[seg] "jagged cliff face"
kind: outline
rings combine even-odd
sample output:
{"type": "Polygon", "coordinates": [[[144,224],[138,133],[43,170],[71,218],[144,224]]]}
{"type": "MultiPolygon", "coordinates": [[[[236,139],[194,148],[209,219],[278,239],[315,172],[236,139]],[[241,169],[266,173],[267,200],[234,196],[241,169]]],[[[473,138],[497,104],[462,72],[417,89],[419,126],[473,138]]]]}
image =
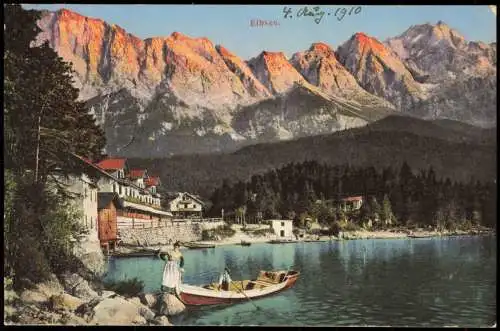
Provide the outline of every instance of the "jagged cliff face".
{"type": "Polygon", "coordinates": [[[246,62],[220,44],[216,46],[207,38],[194,38],[175,32],[168,36],[141,40],[117,26],[66,10],[55,12],[44,12],[38,24],[42,30],[37,39],[37,44],[46,41],[67,61],[72,62],[75,72],[75,84],[80,90],[80,98],[86,101],[107,134],[107,153],[128,156],[163,156],[182,153],[226,151],[257,142],[267,142],[323,133],[361,125],[395,111],[414,112],[424,117],[439,116],[483,123],[496,119],[491,110],[492,84],[496,77],[496,45],[467,42],[455,32],[440,25],[411,28],[402,35],[383,44],[359,32],[335,51],[325,43],[315,43],[308,50],[295,54],[289,61],[282,52],[264,52],[246,62]],[[453,72],[458,78],[443,80],[441,72],[448,75],[453,72]],[[450,54],[454,56],[449,65],[441,64],[450,54]],[[417,35],[435,33],[426,39],[417,35]],[[480,105],[481,109],[470,110],[471,106],[480,105]],[[458,74],[464,71],[471,74],[458,74]]]}
{"type": "Polygon", "coordinates": [[[360,86],[355,78],[337,59],[335,53],[331,47],[323,43],[314,43],[307,51],[294,54],[290,61],[294,66],[310,84],[318,87],[329,94],[336,95],[352,100],[354,100],[362,104],[377,107],[382,107],[395,108],[392,104],[386,100],[369,93],[360,86]]]}
{"type": "Polygon", "coordinates": [[[357,33],[345,43],[339,47],[338,54],[340,62],[351,72],[362,87],[367,91],[373,94],[388,100],[398,108],[404,111],[409,111],[421,100],[425,98],[425,91],[414,79],[412,75],[401,60],[389,49],[377,40],[362,33],[357,33]]]}
{"type": "Polygon", "coordinates": [[[425,118],[449,118],[484,126],[496,126],[496,43],[488,44],[480,42],[469,42],[459,33],[442,22],[435,25],[427,24],[413,26],[398,37],[388,39],[385,43],[405,64],[413,74],[415,78],[421,82],[421,86],[429,85],[431,93],[424,101],[415,108],[413,112],[425,118]]]}
{"type": "Polygon", "coordinates": [[[398,37],[388,39],[385,44],[393,50],[407,65],[418,73],[428,82],[435,83],[465,75],[470,76],[484,76],[496,74],[496,45],[490,45],[480,42],[467,42],[463,36],[442,22],[436,25],[426,24],[413,26],[398,37]]]}
{"type": "Polygon", "coordinates": [[[272,52],[264,51],[258,56],[248,61],[248,64],[257,78],[274,94],[284,93],[291,89],[297,82],[304,82],[304,78],[300,74],[290,63],[282,52],[272,52]]]}

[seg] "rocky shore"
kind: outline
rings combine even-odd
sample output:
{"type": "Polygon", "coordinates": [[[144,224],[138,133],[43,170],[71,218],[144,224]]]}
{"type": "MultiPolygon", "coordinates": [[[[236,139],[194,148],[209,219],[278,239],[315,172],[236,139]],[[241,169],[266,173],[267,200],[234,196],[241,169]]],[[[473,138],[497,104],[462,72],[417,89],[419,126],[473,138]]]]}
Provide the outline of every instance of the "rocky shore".
{"type": "Polygon", "coordinates": [[[15,292],[12,288],[10,279],[6,278],[4,282],[4,321],[6,325],[38,325],[42,324],[57,325],[151,325],[168,326],[172,325],[167,317],[182,313],[186,308],[174,295],[161,293],[149,294],[142,294],[137,297],[125,297],[114,292],[94,289],[90,283],[77,274],[67,274],[58,278],[53,274],[50,280],[33,286],[20,292],[15,292]]]}

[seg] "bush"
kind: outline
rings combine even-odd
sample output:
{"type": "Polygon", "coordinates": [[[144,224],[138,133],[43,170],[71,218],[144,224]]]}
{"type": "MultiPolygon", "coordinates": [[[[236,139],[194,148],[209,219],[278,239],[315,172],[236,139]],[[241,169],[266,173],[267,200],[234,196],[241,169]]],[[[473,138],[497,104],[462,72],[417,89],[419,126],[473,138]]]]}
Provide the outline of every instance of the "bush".
{"type": "Polygon", "coordinates": [[[335,222],[334,221],[330,227],[330,233],[336,236],[338,236],[338,235],[342,228],[341,227],[340,222],[336,221],[335,222]]]}
{"type": "Polygon", "coordinates": [[[360,226],[352,222],[347,222],[347,223],[342,225],[342,231],[355,231],[360,230],[360,226]]]}
{"type": "Polygon", "coordinates": [[[128,297],[132,297],[137,296],[143,292],[144,286],[144,282],[136,278],[132,279],[128,279],[116,282],[110,281],[104,283],[104,288],[107,290],[113,291],[123,296],[128,297]]]}
{"type": "Polygon", "coordinates": [[[218,227],[214,229],[207,230],[203,230],[201,234],[202,238],[202,240],[215,240],[216,237],[225,238],[234,236],[235,232],[237,231],[233,230],[229,224],[225,224],[223,225],[218,227]]]}

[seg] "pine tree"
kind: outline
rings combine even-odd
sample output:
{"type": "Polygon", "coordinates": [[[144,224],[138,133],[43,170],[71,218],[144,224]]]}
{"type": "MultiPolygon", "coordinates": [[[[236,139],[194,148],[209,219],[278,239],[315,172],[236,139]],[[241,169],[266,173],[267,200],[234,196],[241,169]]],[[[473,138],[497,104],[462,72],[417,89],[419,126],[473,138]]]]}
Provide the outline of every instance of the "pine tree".
{"type": "Polygon", "coordinates": [[[372,196],[370,200],[370,205],[371,213],[370,218],[377,224],[381,221],[382,211],[382,209],[375,196],[372,196]]]}
{"type": "MultiPolygon", "coordinates": [[[[12,216],[9,231],[17,236],[9,238],[6,259],[10,261],[18,280],[24,277],[34,280],[40,280],[48,276],[49,271],[64,261],[61,256],[54,256],[55,252],[64,252],[72,234],[70,226],[75,219],[67,208],[62,208],[68,200],[51,192],[51,185],[58,185],[59,179],[72,174],[79,175],[83,171],[80,164],[71,154],[76,154],[92,159],[98,158],[105,143],[104,134],[88,111],[83,102],[78,101],[78,90],[72,86],[72,70],[70,65],[62,61],[47,43],[40,46],[29,46],[40,30],[35,23],[40,14],[35,11],[25,11],[18,5],[4,5],[4,38],[5,42],[4,65],[4,118],[6,126],[6,132],[4,144],[5,158],[5,168],[10,170],[14,175],[16,186],[12,208],[12,216]],[[57,241],[52,238],[52,233],[58,233],[57,241]],[[54,206],[54,201],[61,202],[54,206]],[[63,218],[67,222],[60,223],[63,218]]],[[[58,194],[64,195],[64,187],[59,187],[58,194]]]]}
{"type": "Polygon", "coordinates": [[[381,218],[385,225],[390,225],[394,224],[396,220],[394,215],[392,211],[392,208],[391,203],[387,194],[385,194],[383,200],[383,202],[381,214],[381,218]]]}

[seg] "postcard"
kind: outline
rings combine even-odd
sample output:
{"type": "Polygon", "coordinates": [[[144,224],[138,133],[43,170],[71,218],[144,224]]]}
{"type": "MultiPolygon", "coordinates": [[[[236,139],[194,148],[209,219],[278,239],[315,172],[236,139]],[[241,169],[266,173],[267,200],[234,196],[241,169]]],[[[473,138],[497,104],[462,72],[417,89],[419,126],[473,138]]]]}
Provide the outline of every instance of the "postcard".
{"type": "Polygon", "coordinates": [[[182,5],[4,4],[4,325],[281,326],[496,327],[497,129],[497,73],[496,6],[322,5],[182,5]]]}

